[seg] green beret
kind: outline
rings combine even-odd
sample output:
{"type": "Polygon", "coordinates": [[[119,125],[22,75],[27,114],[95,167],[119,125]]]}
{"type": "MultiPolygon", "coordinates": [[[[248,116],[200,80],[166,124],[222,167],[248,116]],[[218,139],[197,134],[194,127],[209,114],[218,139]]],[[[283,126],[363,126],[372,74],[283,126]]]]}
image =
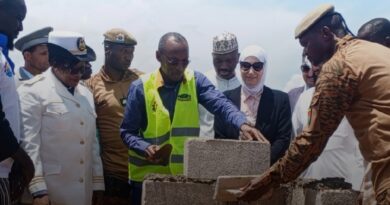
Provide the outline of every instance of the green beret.
{"type": "Polygon", "coordinates": [[[109,30],[105,33],[104,34],[104,40],[105,42],[109,42],[117,44],[129,45],[130,46],[135,46],[137,43],[136,39],[128,32],[122,29],[118,28],[114,28],[109,30]]]}
{"type": "Polygon", "coordinates": [[[305,32],[316,23],[323,17],[328,14],[334,12],[334,6],[330,4],[323,4],[318,7],[305,16],[298,25],[295,30],[295,38],[299,38],[305,32]]]}
{"type": "Polygon", "coordinates": [[[46,27],[41,29],[40,29],[29,34],[19,39],[15,42],[15,48],[22,52],[27,49],[37,45],[44,44],[46,44],[48,41],[48,34],[54,29],[51,27],[46,27]]]}

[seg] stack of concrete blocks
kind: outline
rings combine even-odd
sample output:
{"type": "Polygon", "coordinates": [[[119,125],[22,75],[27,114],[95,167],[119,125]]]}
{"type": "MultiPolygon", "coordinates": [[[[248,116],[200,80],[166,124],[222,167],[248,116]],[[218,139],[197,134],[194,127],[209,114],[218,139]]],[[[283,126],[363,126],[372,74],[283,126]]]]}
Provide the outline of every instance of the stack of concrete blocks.
{"type": "Polygon", "coordinates": [[[243,176],[246,175],[258,175],[264,172],[269,166],[270,146],[256,142],[221,140],[215,140],[195,139],[187,142],[185,147],[184,162],[184,176],[170,176],[152,175],[146,178],[143,185],[143,205],[190,205],[194,204],[199,205],[294,205],[355,205],[357,200],[357,192],[351,190],[351,185],[343,181],[343,179],[305,180],[299,179],[293,182],[283,185],[278,189],[274,190],[271,199],[254,201],[249,203],[234,200],[225,200],[225,202],[219,202],[213,199],[214,192],[216,188],[216,180],[218,176],[234,179],[231,186],[235,188],[242,186],[248,182],[252,176],[243,176]]]}
{"type": "MultiPolygon", "coordinates": [[[[229,200],[232,202],[225,202],[225,205],[295,205],[357,205],[358,192],[351,190],[351,184],[344,182],[344,179],[338,178],[326,178],[321,180],[303,179],[298,179],[290,183],[281,185],[281,187],[273,191],[273,196],[269,199],[259,200],[248,203],[235,201],[231,196],[226,196],[224,200],[229,200]]],[[[245,175],[240,177],[235,177],[236,182],[241,185],[240,178],[245,182],[245,175]]],[[[221,180],[221,176],[220,178],[217,180],[221,180]]]]}
{"type": "Polygon", "coordinates": [[[270,145],[258,142],[248,141],[195,139],[187,141],[185,146],[184,161],[184,176],[151,176],[146,179],[143,184],[143,205],[160,205],[167,204],[172,205],[213,204],[224,205],[228,203],[214,201],[213,196],[215,187],[215,183],[218,176],[229,175],[237,176],[238,175],[259,175],[269,168],[270,164],[270,145]]]}
{"type": "Polygon", "coordinates": [[[343,178],[327,178],[319,180],[298,180],[289,184],[289,187],[291,187],[292,192],[289,200],[291,205],[353,205],[358,204],[357,198],[358,196],[358,192],[352,190],[352,186],[350,183],[346,183],[343,178]]]}
{"type": "Polygon", "coordinates": [[[196,204],[203,205],[215,204],[215,201],[213,200],[213,196],[215,184],[215,180],[201,180],[191,179],[184,176],[153,175],[148,175],[144,181],[143,186],[143,197],[142,204],[147,205],[189,205],[196,204]]]}

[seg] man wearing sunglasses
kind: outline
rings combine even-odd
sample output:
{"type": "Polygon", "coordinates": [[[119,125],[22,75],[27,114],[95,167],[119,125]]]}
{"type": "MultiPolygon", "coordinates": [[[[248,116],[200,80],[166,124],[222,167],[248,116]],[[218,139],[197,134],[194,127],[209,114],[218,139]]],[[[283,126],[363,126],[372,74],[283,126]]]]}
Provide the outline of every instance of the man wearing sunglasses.
{"type": "Polygon", "coordinates": [[[140,205],[142,189],[142,182],[145,176],[150,173],[170,174],[177,175],[183,173],[183,164],[184,144],[187,139],[199,136],[199,117],[198,104],[202,105],[212,113],[233,125],[237,130],[239,129],[247,139],[253,139],[265,142],[264,137],[255,129],[246,124],[246,118],[221,92],[217,91],[208,79],[200,73],[187,68],[189,62],[189,50],[187,40],[179,33],[171,32],[162,36],[155,56],[161,65],[159,69],[147,75],[142,76],[131,85],[125,110],[125,116],[121,126],[121,137],[129,149],[129,180],[132,187],[132,205],[140,205]],[[165,152],[171,145],[172,151],[164,155],[160,154],[160,148],[165,152]],[[162,163],[168,160],[168,164],[162,163]]]}
{"type": "Polygon", "coordinates": [[[316,76],[312,69],[312,65],[310,63],[307,59],[306,55],[303,52],[302,56],[302,60],[301,69],[302,76],[305,83],[305,85],[291,89],[288,93],[290,104],[291,112],[293,112],[295,108],[297,102],[301,94],[306,90],[314,86],[315,82],[316,76]]]}
{"type": "MultiPolygon", "coordinates": [[[[238,44],[236,36],[234,34],[225,32],[213,38],[213,50],[212,55],[214,68],[206,73],[207,77],[219,91],[223,92],[229,90],[235,89],[241,85],[240,81],[236,74],[236,67],[238,63],[240,54],[238,50],[238,44]]],[[[209,112],[202,106],[199,106],[200,130],[200,137],[209,138],[214,138],[215,133],[214,130],[214,116],[209,112]]]]}

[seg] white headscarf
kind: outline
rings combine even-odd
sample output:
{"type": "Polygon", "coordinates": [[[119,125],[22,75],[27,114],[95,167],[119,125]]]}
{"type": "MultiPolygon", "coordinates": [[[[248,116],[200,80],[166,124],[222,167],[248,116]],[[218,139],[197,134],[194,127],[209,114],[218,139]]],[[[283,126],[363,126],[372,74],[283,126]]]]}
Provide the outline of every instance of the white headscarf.
{"type": "Polygon", "coordinates": [[[245,83],[244,79],[243,82],[243,89],[244,89],[250,93],[250,94],[255,95],[258,93],[263,91],[263,90],[265,79],[267,68],[267,56],[264,49],[259,46],[255,45],[252,45],[248,46],[241,52],[240,57],[240,62],[250,56],[256,57],[259,61],[263,63],[263,71],[262,76],[259,82],[256,86],[252,87],[248,87],[245,83]]]}

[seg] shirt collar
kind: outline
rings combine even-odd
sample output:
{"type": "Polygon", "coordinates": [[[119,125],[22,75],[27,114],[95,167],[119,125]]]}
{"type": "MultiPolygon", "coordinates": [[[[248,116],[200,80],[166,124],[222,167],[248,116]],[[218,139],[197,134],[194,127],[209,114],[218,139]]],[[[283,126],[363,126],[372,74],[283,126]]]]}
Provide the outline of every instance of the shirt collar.
{"type": "Polygon", "coordinates": [[[24,68],[26,67],[20,67],[20,75],[22,76],[24,73],[26,78],[27,76],[27,79],[32,79],[30,78],[34,77],[34,75],[32,75],[29,71],[24,68]]]}
{"type": "Polygon", "coordinates": [[[5,35],[1,33],[0,34],[0,46],[3,50],[4,55],[8,55],[8,46],[7,48],[8,42],[8,37],[5,35]]]}
{"type": "Polygon", "coordinates": [[[103,65],[100,71],[101,73],[102,79],[107,82],[111,82],[113,83],[123,81],[125,81],[133,78],[131,77],[136,74],[134,72],[130,70],[126,70],[121,80],[117,81],[114,80],[105,72],[104,65],[103,65]]]}
{"type": "Polygon", "coordinates": [[[246,100],[251,96],[252,96],[256,99],[260,99],[260,97],[262,93],[262,91],[259,92],[254,95],[253,95],[247,91],[248,90],[242,88],[241,91],[242,89],[242,95],[243,93],[244,100],[246,100]]]}
{"type": "Polygon", "coordinates": [[[355,37],[351,35],[347,35],[341,38],[337,38],[336,49],[337,49],[346,45],[346,43],[347,45],[349,41],[356,38],[357,37],[355,37]]]}
{"type": "Polygon", "coordinates": [[[0,45],[1,51],[4,55],[8,62],[12,70],[12,74],[15,66],[14,63],[9,57],[8,52],[9,52],[8,45],[8,37],[4,34],[0,33],[0,45]]]}
{"type": "Polygon", "coordinates": [[[227,83],[232,82],[238,80],[237,76],[237,72],[235,76],[230,79],[225,79],[217,75],[219,74],[215,73],[216,77],[216,78],[218,81],[227,83]]]}
{"type": "MultiPolygon", "coordinates": [[[[157,74],[155,80],[155,84],[157,88],[159,88],[165,85],[165,83],[160,69],[158,69],[157,74]]],[[[188,79],[187,79],[185,74],[184,73],[183,80],[182,82],[184,83],[187,82],[188,79]]]]}
{"type": "Polygon", "coordinates": [[[5,35],[1,33],[0,34],[0,46],[3,50],[3,51],[7,50],[8,51],[7,45],[8,43],[8,37],[5,35]]]}

